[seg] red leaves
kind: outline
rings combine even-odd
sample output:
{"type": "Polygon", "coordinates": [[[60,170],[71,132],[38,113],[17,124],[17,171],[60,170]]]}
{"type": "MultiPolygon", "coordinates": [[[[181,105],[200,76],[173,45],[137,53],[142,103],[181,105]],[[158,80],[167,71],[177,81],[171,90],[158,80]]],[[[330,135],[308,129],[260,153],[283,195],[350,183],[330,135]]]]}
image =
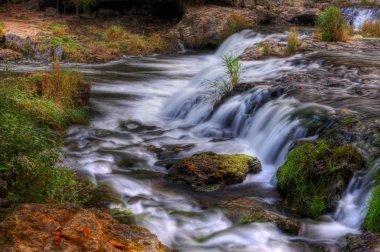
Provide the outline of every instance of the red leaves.
{"type": "Polygon", "coordinates": [[[127,247],[124,245],[114,240],[109,240],[110,243],[115,247],[121,250],[126,251],[127,251],[127,247]]]}
{"type": "Polygon", "coordinates": [[[89,230],[86,226],[82,231],[83,232],[83,236],[87,239],[89,236],[88,237],[89,230]]]}
{"type": "Polygon", "coordinates": [[[66,235],[62,235],[61,231],[59,230],[61,229],[58,229],[56,230],[52,233],[53,237],[53,243],[55,247],[56,245],[56,247],[60,245],[60,240],[61,238],[67,240],[68,240],[68,237],[66,235]]]}

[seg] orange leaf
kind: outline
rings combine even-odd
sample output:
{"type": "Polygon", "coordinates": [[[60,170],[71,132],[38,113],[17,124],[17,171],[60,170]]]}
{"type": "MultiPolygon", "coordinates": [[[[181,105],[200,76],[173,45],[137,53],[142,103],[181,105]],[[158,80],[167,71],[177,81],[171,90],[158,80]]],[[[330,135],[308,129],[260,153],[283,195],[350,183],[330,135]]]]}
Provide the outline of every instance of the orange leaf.
{"type": "Polygon", "coordinates": [[[110,243],[115,247],[122,250],[126,251],[127,249],[128,248],[124,245],[114,240],[109,240],[110,243]]]}

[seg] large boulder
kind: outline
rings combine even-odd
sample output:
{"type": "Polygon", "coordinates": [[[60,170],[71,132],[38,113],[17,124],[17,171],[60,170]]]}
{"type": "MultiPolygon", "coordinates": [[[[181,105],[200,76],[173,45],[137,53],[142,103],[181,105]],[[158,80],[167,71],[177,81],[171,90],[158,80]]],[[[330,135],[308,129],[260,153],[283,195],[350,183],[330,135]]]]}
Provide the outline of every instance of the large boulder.
{"type": "Polygon", "coordinates": [[[99,210],[91,209],[83,209],[73,205],[67,204],[58,205],[54,207],[46,205],[36,204],[25,204],[18,207],[13,213],[0,223],[0,239],[2,242],[0,246],[0,251],[84,251],[142,251],[151,252],[158,251],[171,251],[162,245],[154,234],[150,233],[147,229],[133,225],[121,224],[115,220],[108,214],[99,210]]]}
{"type": "Polygon", "coordinates": [[[336,207],[354,173],[364,168],[365,164],[363,159],[359,152],[351,145],[335,146],[323,141],[301,143],[300,145],[291,150],[284,165],[280,167],[277,173],[278,184],[278,188],[284,199],[284,203],[290,207],[295,208],[300,216],[315,218],[327,212],[333,211],[336,207]]]}
{"type": "Polygon", "coordinates": [[[234,184],[243,182],[243,181],[249,173],[258,173],[261,169],[260,161],[256,158],[250,156],[239,154],[232,155],[222,154],[217,154],[210,152],[205,153],[196,154],[188,158],[183,159],[169,169],[169,174],[171,178],[178,181],[182,181],[189,184],[196,189],[200,191],[211,191],[216,190],[226,185],[234,184]]]}
{"type": "Polygon", "coordinates": [[[379,233],[375,233],[365,232],[365,233],[357,235],[347,235],[345,238],[346,245],[342,248],[341,248],[340,252],[380,252],[380,235],[379,233]]]}
{"type": "Polygon", "coordinates": [[[248,9],[241,9],[228,7],[214,6],[198,6],[196,7],[188,7],[182,20],[172,29],[171,33],[177,40],[182,42],[187,48],[201,48],[209,46],[215,47],[222,43],[224,39],[230,35],[243,29],[252,28],[256,23],[256,16],[255,11],[248,9]]]}
{"type": "Polygon", "coordinates": [[[22,59],[22,54],[13,50],[9,49],[1,49],[0,47],[0,61],[16,61],[22,59]]]}

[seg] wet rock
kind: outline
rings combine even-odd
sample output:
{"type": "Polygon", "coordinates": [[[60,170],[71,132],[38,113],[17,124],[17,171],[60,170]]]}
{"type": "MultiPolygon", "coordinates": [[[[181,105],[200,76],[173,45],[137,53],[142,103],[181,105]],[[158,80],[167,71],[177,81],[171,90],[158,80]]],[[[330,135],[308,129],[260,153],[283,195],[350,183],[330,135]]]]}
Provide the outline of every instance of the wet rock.
{"type": "Polygon", "coordinates": [[[172,29],[171,33],[177,40],[182,41],[186,48],[201,48],[209,46],[217,47],[226,37],[233,34],[227,32],[231,23],[230,18],[232,14],[238,17],[248,25],[244,28],[251,28],[256,22],[256,16],[255,12],[249,9],[239,9],[217,6],[202,6],[198,7],[189,7],[186,12],[182,20],[172,29]]]}
{"type": "Polygon", "coordinates": [[[290,207],[295,208],[300,216],[315,218],[327,212],[333,211],[352,177],[354,173],[365,168],[365,164],[364,160],[358,151],[350,145],[336,146],[323,140],[317,140],[319,141],[306,143],[296,147],[290,152],[284,165],[280,167],[277,173],[278,184],[278,188],[284,199],[284,203],[290,207]]]}
{"type": "Polygon", "coordinates": [[[0,61],[14,61],[21,60],[22,58],[22,54],[13,50],[9,49],[0,49],[0,61]]]}
{"type": "Polygon", "coordinates": [[[302,44],[299,49],[301,51],[308,51],[306,52],[313,51],[376,51],[380,50],[380,41],[377,39],[362,39],[357,36],[353,39],[348,42],[324,42],[319,40],[316,36],[312,36],[304,39],[302,44]]]}
{"type": "Polygon", "coordinates": [[[302,222],[296,219],[290,218],[283,216],[277,214],[273,212],[262,210],[264,209],[253,209],[250,215],[247,216],[243,218],[241,222],[244,224],[251,223],[274,223],[281,230],[289,234],[296,235],[297,235],[302,225],[302,222]]]}
{"type": "Polygon", "coordinates": [[[241,60],[248,61],[264,59],[270,57],[285,57],[286,55],[286,44],[281,43],[273,40],[268,40],[256,45],[255,47],[251,47],[246,49],[240,57],[241,60]]]}
{"type": "Polygon", "coordinates": [[[189,184],[197,190],[202,191],[214,191],[226,185],[241,183],[249,173],[258,173],[261,169],[260,161],[256,158],[245,155],[238,154],[234,155],[220,154],[210,152],[206,153],[196,154],[188,158],[183,159],[169,169],[169,175],[173,180],[182,181],[189,184]]]}
{"type": "Polygon", "coordinates": [[[0,223],[0,240],[4,242],[0,246],[0,251],[53,251],[57,250],[62,251],[119,251],[123,250],[134,251],[171,251],[160,243],[156,236],[144,228],[132,225],[120,224],[108,214],[94,209],[83,209],[73,205],[67,204],[62,204],[55,206],[50,206],[38,204],[25,204],[18,207],[13,213],[0,223]]]}
{"type": "Polygon", "coordinates": [[[380,252],[380,235],[379,233],[375,233],[365,232],[365,233],[357,235],[349,235],[345,237],[346,244],[342,249],[341,247],[340,252],[380,252]]]}

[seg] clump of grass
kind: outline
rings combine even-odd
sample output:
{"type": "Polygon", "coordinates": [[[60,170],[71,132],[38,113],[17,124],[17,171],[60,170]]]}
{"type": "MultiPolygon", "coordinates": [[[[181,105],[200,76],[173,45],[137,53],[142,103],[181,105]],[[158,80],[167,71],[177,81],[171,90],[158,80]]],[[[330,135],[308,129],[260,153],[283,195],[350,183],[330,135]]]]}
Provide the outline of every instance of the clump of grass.
{"type": "Polygon", "coordinates": [[[321,33],[321,38],[323,41],[330,42],[338,41],[347,42],[349,39],[349,31],[347,22],[344,17],[341,13],[340,9],[334,6],[330,6],[325,9],[322,14],[318,17],[317,21],[318,27],[321,33]]]}
{"type": "Polygon", "coordinates": [[[117,25],[113,25],[110,27],[105,31],[101,34],[101,39],[108,42],[112,42],[119,41],[123,39],[126,33],[123,26],[117,25]]]}
{"type": "Polygon", "coordinates": [[[246,17],[236,12],[234,12],[229,16],[226,28],[223,31],[224,38],[225,37],[227,37],[238,32],[243,31],[241,30],[252,28],[253,25],[251,21],[246,17]]]}
{"type": "Polygon", "coordinates": [[[64,58],[73,61],[81,61],[83,57],[83,53],[84,49],[79,43],[77,40],[79,40],[74,36],[64,36],[60,37],[55,37],[48,39],[46,39],[43,43],[46,45],[50,45],[54,47],[58,46],[62,46],[64,58]]]}
{"type": "Polygon", "coordinates": [[[209,84],[209,88],[214,90],[218,97],[213,97],[217,99],[216,100],[221,97],[233,91],[233,90],[240,82],[241,69],[242,67],[238,56],[230,55],[226,55],[222,57],[224,65],[226,74],[228,79],[214,81],[209,84]]]}
{"type": "Polygon", "coordinates": [[[363,34],[365,36],[376,37],[380,37],[380,20],[375,20],[377,21],[369,21],[365,22],[361,28],[361,34],[363,34]]]}
{"type": "Polygon", "coordinates": [[[292,55],[297,52],[302,43],[302,42],[299,38],[299,33],[297,28],[296,27],[292,27],[288,34],[287,38],[287,42],[286,53],[288,56],[292,55]]]}
{"type": "Polygon", "coordinates": [[[52,32],[52,34],[56,36],[60,36],[67,35],[69,32],[69,28],[67,24],[57,23],[53,23],[49,25],[47,29],[52,32]]]}

